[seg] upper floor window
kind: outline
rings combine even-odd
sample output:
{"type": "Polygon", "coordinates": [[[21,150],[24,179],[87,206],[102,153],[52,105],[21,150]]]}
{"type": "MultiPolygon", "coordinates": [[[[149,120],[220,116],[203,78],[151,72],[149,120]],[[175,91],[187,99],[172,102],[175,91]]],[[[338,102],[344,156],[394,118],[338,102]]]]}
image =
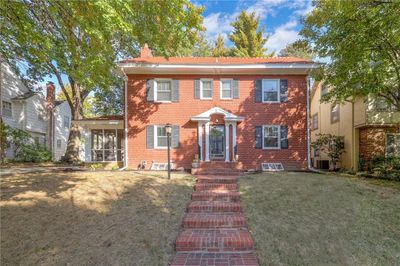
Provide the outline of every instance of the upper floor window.
{"type": "Polygon", "coordinates": [[[65,128],[69,128],[70,124],[69,126],[70,122],[70,117],[68,116],[64,116],[63,119],[63,125],[65,128]]]}
{"type": "Polygon", "coordinates": [[[396,134],[392,133],[394,134],[387,134],[386,137],[386,154],[389,158],[390,157],[396,156],[396,157],[400,156],[400,134],[396,134]]]}
{"type": "Polygon", "coordinates": [[[8,117],[12,117],[12,104],[11,102],[3,101],[2,102],[2,112],[3,116],[8,117]]]}
{"type": "Polygon", "coordinates": [[[279,87],[279,80],[273,80],[266,79],[262,80],[262,92],[263,102],[280,102],[279,87]]]}
{"type": "Polygon", "coordinates": [[[170,102],[172,98],[172,91],[171,80],[156,80],[156,84],[155,97],[156,101],[165,102],[170,102]]]}
{"type": "Polygon", "coordinates": [[[267,149],[274,148],[280,148],[280,126],[271,125],[267,125],[263,127],[263,148],[267,149]]]}
{"type": "Polygon", "coordinates": [[[339,121],[340,119],[340,108],[339,104],[338,104],[331,106],[331,123],[334,123],[339,121]]]}
{"type": "Polygon", "coordinates": [[[393,108],[389,102],[385,99],[383,98],[376,98],[374,101],[374,107],[376,111],[384,112],[388,112],[393,110],[393,108]]]}
{"type": "Polygon", "coordinates": [[[312,124],[311,126],[312,130],[318,129],[318,114],[314,114],[312,117],[312,124]]]}
{"type": "Polygon", "coordinates": [[[213,95],[213,80],[203,79],[202,79],[200,83],[201,84],[200,93],[200,99],[212,99],[213,95]]]}
{"type": "Polygon", "coordinates": [[[321,87],[321,99],[326,95],[328,94],[328,87],[327,86],[323,84],[321,87]]]}
{"type": "Polygon", "coordinates": [[[221,99],[231,99],[233,98],[232,81],[231,79],[224,79],[222,80],[221,81],[221,99]]]}

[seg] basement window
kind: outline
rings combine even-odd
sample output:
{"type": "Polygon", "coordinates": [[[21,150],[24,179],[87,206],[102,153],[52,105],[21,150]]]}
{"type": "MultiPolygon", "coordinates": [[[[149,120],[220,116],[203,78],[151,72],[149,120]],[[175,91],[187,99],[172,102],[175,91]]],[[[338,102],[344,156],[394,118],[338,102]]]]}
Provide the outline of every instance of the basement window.
{"type": "Polygon", "coordinates": [[[271,172],[284,171],[284,169],[282,163],[262,163],[262,171],[269,171],[271,172]]]}

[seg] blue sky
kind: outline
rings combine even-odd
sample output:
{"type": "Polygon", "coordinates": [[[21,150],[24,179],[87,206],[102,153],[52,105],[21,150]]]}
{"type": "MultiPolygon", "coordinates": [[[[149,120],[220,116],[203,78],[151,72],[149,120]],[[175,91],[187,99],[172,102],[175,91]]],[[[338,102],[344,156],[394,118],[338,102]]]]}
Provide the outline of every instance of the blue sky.
{"type": "Polygon", "coordinates": [[[270,36],[266,46],[269,50],[278,52],[288,44],[293,42],[299,38],[298,32],[301,28],[301,17],[305,15],[312,10],[311,0],[239,0],[235,1],[231,0],[193,0],[194,5],[201,5],[205,7],[204,15],[204,25],[207,30],[207,36],[208,40],[214,40],[218,34],[222,34],[226,40],[227,45],[231,44],[227,37],[232,30],[230,23],[234,20],[243,9],[250,12],[254,11],[260,17],[260,26],[264,26],[266,34],[270,36]]]}
{"type": "MultiPolygon", "coordinates": [[[[191,0],[196,5],[206,7],[203,13],[207,39],[211,41],[215,40],[218,34],[222,34],[224,37],[228,46],[231,44],[227,36],[232,30],[230,23],[233,22],[240,12],[244,10],[251,12],[253,11],[260,16],[260,26],[264,26],[266,35],[269,34],[269,39],[266,45],[269,51],[276,51],[277,53],[288,44],[293,42],[300,37],[298,34],[301,27],[301,17],[305,15],[312,10],[311,0],[221,0],[191,0]]],[[[58,83],[55,77],[51,76],[43,82],[38,83],[44,88],[47,81],[54,81],[58,92],[60,90],[58,83]]],[[[67,82],[67,78],[63,75],[63,79],[67,82]]]]}

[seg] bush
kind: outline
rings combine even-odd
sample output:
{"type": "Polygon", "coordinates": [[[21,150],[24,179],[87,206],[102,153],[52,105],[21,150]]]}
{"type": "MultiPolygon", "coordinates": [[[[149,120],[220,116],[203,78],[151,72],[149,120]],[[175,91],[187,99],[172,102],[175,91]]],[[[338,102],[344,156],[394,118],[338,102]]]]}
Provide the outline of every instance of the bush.
{"type": "Polygon", "coordinates": [[[400,181],[400,157],[390,157],[378,156],[371,160],[370,165],[371,172],[373,173],[375,177],[386,179],[395,180],[400,181]]]}
{"type": "Polygon", "coordinates": [[[47,150],[44,146],[34,143],[30,134],[24,131],[19,129],[13,128],[6,126],[4,132],[4,134],[7,138],[13,144],[14,158],[14,162],[44,162],[49,161],[53,158],[51,152],[47,150]]]}

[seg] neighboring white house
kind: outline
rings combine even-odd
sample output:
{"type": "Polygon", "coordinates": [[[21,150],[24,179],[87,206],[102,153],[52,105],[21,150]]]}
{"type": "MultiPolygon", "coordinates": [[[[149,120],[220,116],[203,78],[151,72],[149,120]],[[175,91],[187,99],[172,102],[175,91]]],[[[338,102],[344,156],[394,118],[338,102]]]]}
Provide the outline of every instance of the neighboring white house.
{"type": "MultiPolygon", "coordinates": [[[[17,128],[28,132],[36,143],[43,145],[53,152],[53,160],[59,160],[61,156],[65,153],[66,146],[66,142],[69,132],[69,124],[71,120],[71,114],[69,106],[66,102],[55,102],[55,88],[53,83],[47,83],[47,100],[41,92],[33,92],[27,88],[8,64],[0,57],[0,117],[3,122],[13,128],[17,128]]],[[[6,158],[14,158],[12,145],[8,145],[6,152],[6,158]]]]}
{"type": "Polygon", "coordinates": [[[68,140],[71,121],[71,114],[70,107],[67,101],[56,101],[53,113],[54,121],[54,131],[53,144],[54,142],[53,149],[53,160],[59,161],[65,153],[67,145],[68,140]]]}

